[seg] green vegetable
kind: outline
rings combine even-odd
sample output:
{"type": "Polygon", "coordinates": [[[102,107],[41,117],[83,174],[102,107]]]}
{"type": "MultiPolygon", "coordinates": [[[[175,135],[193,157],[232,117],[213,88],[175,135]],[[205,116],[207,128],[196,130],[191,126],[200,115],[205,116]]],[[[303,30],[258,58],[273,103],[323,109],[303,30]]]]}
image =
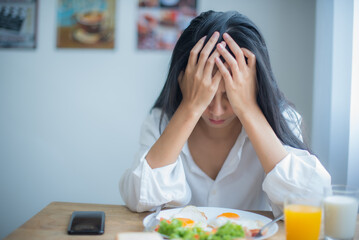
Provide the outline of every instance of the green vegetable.
{"type": "Polygon", "coordinates": [[[177,229],[181,228],[182,226],[182,221],[178,220],[179,219],[174,219],[169,223],[165,220],[163,220],[160,222],[158,232],[165,235],[170,236],[177,231],[177,229]]]}
{"type": "Polygon", "coordinates": [[[246,237],[243,229],[241,225],[238,225],[233,223],[227,222],[226,224],[220,227],[214,235],[209,236],[208,240],[230,240],[234,238],[246,237]]]}
{"type": "Polygon", "coordinates": [[[198,227],[182,227],[182,221],[177,219],[173,219],[170,223],[165,220],[160,222],[158,232],[164,235],[169,236],[170,239],[196,240],[231,240],[234,238],[246,237],[242,226],[232,223],[228,222],[224,225],[219,228],[215,234],[205,232],[202,228],[198,227]]]}

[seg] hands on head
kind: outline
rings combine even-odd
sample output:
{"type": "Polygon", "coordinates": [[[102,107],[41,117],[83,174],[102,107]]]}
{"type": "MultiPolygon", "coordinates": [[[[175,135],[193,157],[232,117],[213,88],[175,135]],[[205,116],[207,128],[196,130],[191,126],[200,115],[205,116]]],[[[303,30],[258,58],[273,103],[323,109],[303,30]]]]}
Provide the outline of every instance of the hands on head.
{"type": "Polygon", "coordinates": [[[206,36],[202,37],[191,50],[187,65],[185,71],[181,72],[178,79],[183,98],[183,103],[188,105],[196,111],[204,112],[211,102],[218,90],[219,83],[223,79],[227,96],[234,113],[240,118],[245,113],[247,109],[257,106],[256,97],[256,58],[254,54],[247,49],[240,47],[231,37],[228,33],[223,34],[224,42],[217,43],[220,36],[219,32],[215,32],[205,45],[204,43],[206,36]],[[227,44],[234,56],[225,48],[227,44]],[[225,62],[220,59],[221,55],[225,62]],[[245,57],[248,59],[247,63],[245,57]],[[215,47],[215,50],[211,53],[215,47]]]}
{"type": "Polygon", "coordinates": [[[165,85],[153,108],[162,108],[162,119],[165,114],[170,120],[157,142],[153,145],[146,158],[152,168],[164,166],[175,162],[185,143],[193,133],[196,126],[201,126],[208,134],[210,130],[214,135],[231,132],[232,129],[239,126],[244,128],[267,174],[287,154],[281,142],[288,145],[305,149],[304,144],[291,132],[282,113],[282,109],[290,108],[290,106],[279,90],[270,67],[267,49],[264,40],[259,31],[252,21],[237,12],[219,12],[209,11],[198,15],[183,32],[174,49],[169,72],[165,85]],[[218,30],[211,36],[201,38],[193,47],[192,36],[203,36],[214,30],[218,30]],[[219,32],[227,31],[231,33],[232,37],[227,33],[223,34],[223,41],[219,42],[220,36],[219,32]],[[237,42],[244,44],[242,48],[237,42]],[[256,56],[251,52],[255,52],[256,56]],[[179,84],[179,89],[176,80],[179,84]]]}

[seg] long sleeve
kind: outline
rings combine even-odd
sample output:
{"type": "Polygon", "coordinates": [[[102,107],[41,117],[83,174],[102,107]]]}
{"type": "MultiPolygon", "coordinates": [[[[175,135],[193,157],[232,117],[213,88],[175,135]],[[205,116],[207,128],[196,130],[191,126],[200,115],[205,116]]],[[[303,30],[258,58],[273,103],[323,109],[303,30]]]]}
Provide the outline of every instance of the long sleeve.
{"type": "Polygon", "coordinates": [[[301,150],[286,146],[286,149],[289,153],[282,161],[278,163],[274,169],[267,175],[263,183],[263,189],[267,194],[272,203],[273,213],[276,215],[283,211],[283,205],[284,199],[288,194],[293,193],[301,194],[314,193],[324,194],[325,189],[330,189],[331,183],[331,177],[316,157],[310,154],[306,150],[301,150]]]}
{"type": "MultiPolygon", "coordinates": [[[[285,145],[288,155],[278,163],[272,171],[268,173],[264,180],[262,187],[267,194],[272,206],[273,212],[275,216],[279,215],[283,210],[283,204],[285,197],[291,193],[302,194],[313,193],[324,194],[325,191],[331,187],[331,178],[329,174],[316,157],[305,150],[298,149],[285,145]]],[[[301,117],[294,109],[289,109],[283,113],[288,122],[290,128],[297,137],[302,140],[302,137],[300,129],[301,117]]]]}
{"type": "MultiPolygon", "coordinates": [[[[152,210],[156,207],[165,204],[168,206],[182,206],[187,204],[191,198],[191,192],[186,180],[185,173],[182,162],[181,156],[180,155],[175,163],[160,168],[152,169],[148,164],[145,158],[151,147],[160,136],[159,128],[160,110],[154,109],[144,122],[141,129],[140,142],[140,148],[135,157],[132,167],[124,173],[120,181],[120,192],[123,199],[127,206],[133,211],[142,212],[152,210]]],[[[167,123],[165,118],[161,128],[163,129],[167,123]]]]}

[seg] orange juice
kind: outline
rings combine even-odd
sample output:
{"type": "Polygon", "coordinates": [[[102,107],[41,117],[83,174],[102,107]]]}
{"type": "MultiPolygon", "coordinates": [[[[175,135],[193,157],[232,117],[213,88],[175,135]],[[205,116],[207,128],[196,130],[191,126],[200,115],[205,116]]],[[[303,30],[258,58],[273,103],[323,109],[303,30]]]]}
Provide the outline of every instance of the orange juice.
{"type": "Polygon", "coordinates": [[[284,211],[285,215],[285,219],[286,239],[289,240],[318,240],[319,238],[321,223],[322,213],[322,209],[317,206],[313,206],[297,204],[289,204],[291,205],[286,205],[284,211]]]}

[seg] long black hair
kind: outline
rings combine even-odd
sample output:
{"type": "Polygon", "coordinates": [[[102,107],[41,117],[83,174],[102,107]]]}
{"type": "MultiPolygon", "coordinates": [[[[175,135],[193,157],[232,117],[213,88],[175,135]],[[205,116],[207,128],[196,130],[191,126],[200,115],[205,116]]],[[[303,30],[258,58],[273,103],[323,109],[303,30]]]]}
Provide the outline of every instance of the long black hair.
{"type": "MultiPolygon", "coordinates": [[[[277,136],[284,144],[301,149],[309,150],[308,146],[296,136],[291,128],[288,124],[288,117],[283,117],[283,112],[287,113],[294,123],[298,120],[293,104],[290,103],[279,89],[271,67],[267,48],[264,39],[256,25],[249,19],[245,16],[235,11],[221,12],[208,11],[202,13],[197,17],[193,19],[188,27],[184,31],[177,42],[173,51],[168,75],[164,86],[160,94],[153,107],[162,109],[161,119],[159,128],[165,114],[169,120],[177,109],[182,100],[182,94],[179,86],[178,79],[180,72],[185,70],[191,50],[194,46],[203,36],[207,36],[205,41],[206,43],[216,30],[221,34],[217,42],[221,42],[223,33],[227,32],[236,42],[239,46],[250,50],[256,57],[256,68],[257,102],[264,115],[277,136]]],[[[228,46],[227,49],[231,52],[228,46]]],[[[296,129],[300,132],[300,129],[296,129]]]]}

